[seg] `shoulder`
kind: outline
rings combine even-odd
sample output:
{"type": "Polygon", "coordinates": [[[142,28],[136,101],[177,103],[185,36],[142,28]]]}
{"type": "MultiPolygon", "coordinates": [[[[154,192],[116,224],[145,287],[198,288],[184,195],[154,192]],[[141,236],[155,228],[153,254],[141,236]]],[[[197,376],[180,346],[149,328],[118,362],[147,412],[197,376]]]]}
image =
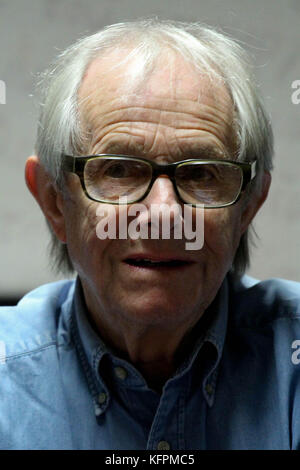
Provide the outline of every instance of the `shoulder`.
{"type": "Polygon", "coordinates": [[[15,307],[0,307],[0,337],[1,345],[5,344],[5,351],[6,357],[17,355],[33,350],[42,348],[45,345],[57,341],[58,330],[61,319],[62,313],[69,311],[73,298],[75,281],[65,280],[44,285],[37,288],[25,295],[15,307]]]}
{"type": "Polygon", "coordinates": [[[239,279],[235,279],[229,276],[229,309],[234,315],[234,320],[242,326],[248,327],[263,326],[283,319],[290,320],[300,320],[300,283],[293,281],[273,278],[261,281],[246,275],[239,279]]]}
{"type": "Polygon", "coordinates": [[[74,292],[74,281],[62,281],[41,286],[25,295],[15,307],[0,307],[0,449],[10,449],[71,448],[68,436],[69,423],[68,418],[68,405],[66,401],[63,384],[67,374],[67,381],[71,380],[68,373],[73,374],[74,388],[78,391],[78,366],[74,359],[75,354],[70,331],[70,322],[74,292]],[[54,439],[58,428],[61,432],[60,439],[54,439]],[[17,427],[11,424],[17,422],[17,427]],[[67,437],[62,440],[62,435],[67,437]]]}

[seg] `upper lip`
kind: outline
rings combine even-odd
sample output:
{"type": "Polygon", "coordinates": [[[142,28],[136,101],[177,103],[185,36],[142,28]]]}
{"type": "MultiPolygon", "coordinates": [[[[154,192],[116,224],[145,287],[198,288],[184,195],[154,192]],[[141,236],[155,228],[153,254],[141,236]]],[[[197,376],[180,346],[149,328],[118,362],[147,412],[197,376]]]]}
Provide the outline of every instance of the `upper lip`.
{"type": "Polygon", "coordinates": [[[179,261],[188,262],[190,263],[195,261],[190,259],[189,258],[178,255],[174,255],[168,254],[161,255],[149,253],[136,253],[127,256],[122,260],[125,261],[131,259],[145,259],[153,261],[162,261],[160,262],[167,261],[179,261]]]}

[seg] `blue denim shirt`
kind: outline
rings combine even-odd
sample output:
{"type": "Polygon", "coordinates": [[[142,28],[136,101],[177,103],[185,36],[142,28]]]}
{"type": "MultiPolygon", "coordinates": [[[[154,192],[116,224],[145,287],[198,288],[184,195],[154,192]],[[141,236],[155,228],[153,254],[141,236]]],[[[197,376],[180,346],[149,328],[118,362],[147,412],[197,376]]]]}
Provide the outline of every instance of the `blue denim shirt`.
{"type": "Polygon", "coordinates": [[[260,282],[245,276],[239,282],[227,275],[215,300],[195,329],[188,353],[182,360],[176,373],[166,383],[161,394],[149,388],[141,374],[129,363],[105,345],[88,321],[79,281],[63,281],[42,286],[25,296],[16,307],[0,308],[0,449],[115,449],[119,450],[152,449],[300,449],[300,366],[294,341],[300,340],[300,284],[276,279],[260,282]]]}

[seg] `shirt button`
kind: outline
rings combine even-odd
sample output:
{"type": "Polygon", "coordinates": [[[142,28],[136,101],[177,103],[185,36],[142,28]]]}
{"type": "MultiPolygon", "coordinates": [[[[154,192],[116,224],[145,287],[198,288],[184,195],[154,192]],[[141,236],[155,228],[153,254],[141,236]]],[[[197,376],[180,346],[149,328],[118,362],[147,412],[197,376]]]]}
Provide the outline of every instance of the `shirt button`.
{"type": "Polygon", "coordinates": [[[100,404],[104,404],[106,401],[107,397],[106,393],[103,392],[99,394],[98,399],[98,403],[100,404]]]}
{"type": "Polygon", "coordinates": [[[127,372],[124,368],[120,367],[115,367],[114,371],[117,378],[123,380],[125,380],[127,376],[127,372]]]}
{"type": "Polygon", "coordinates": [[[166,441],[160,441],[157,446],[157,449],[160,450],[170,450],[170,446],[168,442],[166,441]]]}
{"type": "Polygon", "coordinates": [[[212,385],[208,383],[207,385],[206,383],[205,389],[208,395],[212,395],[213,393],[213,389],[212,385]]]}

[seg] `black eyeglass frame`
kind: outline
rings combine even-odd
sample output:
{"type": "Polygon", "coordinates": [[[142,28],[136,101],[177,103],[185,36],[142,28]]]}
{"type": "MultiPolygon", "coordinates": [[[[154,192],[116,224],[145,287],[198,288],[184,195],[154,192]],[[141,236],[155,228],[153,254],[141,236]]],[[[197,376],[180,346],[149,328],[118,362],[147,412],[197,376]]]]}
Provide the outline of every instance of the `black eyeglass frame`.
{"type": "Polygon", "coordinates": [[[97,202],[117,205],[128,204],[133,204],[139,202],[145,198],[150,192],[155,180],[162,175],[167,175],[172,182],[176,195],[181,203],[188,204],[193,207],[202,207],[208,209],[227,207],[236,203],[240,198],[247,185],[255,178],[256,172],[257,160],[250,162],[239,162],[231,160],[215,159],[191,159],[183,160],[166,164],[162,164],[140,157],[126,155],[104,154],[99,154],[84,156],[77,156],[62,154],[62,170],[77,174],[80,180],[82,188],[85,194],[89,199],[97,202]],[[129,203],[122,203],[96,199],[89,195],[85,185],[84,176],[84,169],[87,162],[97,158],[106,158],[118,160],[132,160],[145,163],[151,166],[152,172],[151,180],[145,193],[136,200],[129,203]],[[187,202],[182,198],[178,190],[175,175],[176,167],[188,164],[197,164],[199,163],[203,164],[220,163],[238,167],[242,170],[242,182],[238,193],[234,201],[222,205],[206,206],[203,203],[195,204],[187,202]]]}

